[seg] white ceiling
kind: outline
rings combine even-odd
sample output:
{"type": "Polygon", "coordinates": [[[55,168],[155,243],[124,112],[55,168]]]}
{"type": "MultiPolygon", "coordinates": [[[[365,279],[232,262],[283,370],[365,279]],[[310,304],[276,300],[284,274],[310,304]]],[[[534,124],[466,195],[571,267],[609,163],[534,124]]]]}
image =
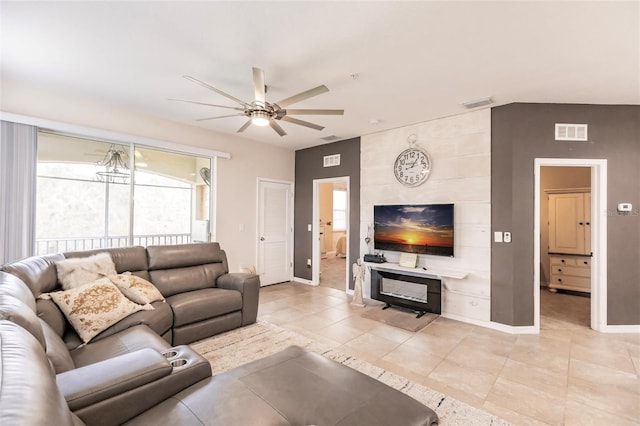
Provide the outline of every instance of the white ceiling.
{"type": "Polygon", "coordinates": [[[235,106],[232,101],[182,78],[189,74],[241,99],[253,101],[251,66],[264,68],[268,89],[267,100],[273,102],[325,83],[331,91],[294,105],[290,108],[345,108],[345,116],[298,116],[326,127],[322,132],[281,122],[288,135],[280,138],[272,129],[252,126],[241,136],[263,142],[296,149],[326,143],[319,138],[331,135],[344,139],[465,112],[460,103],[492,95],[497,105],[518,102],[640,104],[640,2],[589,2],[567,1],[505,2],[241,2],[1,2],[1,78],[81,96],[90,96],[121,107],[232,135],[246,121],[242,116],[196,123],[195,119],[228,114],[228,110],[167,101],[176,98],[235,106]]]}

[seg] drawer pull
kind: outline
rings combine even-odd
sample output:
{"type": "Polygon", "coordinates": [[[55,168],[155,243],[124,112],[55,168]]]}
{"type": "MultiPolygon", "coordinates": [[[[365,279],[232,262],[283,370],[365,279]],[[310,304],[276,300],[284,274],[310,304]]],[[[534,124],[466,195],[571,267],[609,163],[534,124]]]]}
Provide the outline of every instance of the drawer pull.
{"type": "Polygon", "coordinates": [[[562,272],[562,269],[560,268],[558,268],[558,272],[562,272]]]}
{"type": "Polygon", "coordinates": [[[589,263],[586,261],[582,262],[586,265],[589,263]]]}
{"type": "Polygon", "coordinates": [[[562,279],[560,278],[559,277],[558,282],[562,282],[562,279]]]}
{"type": "Polygon", "coordinates": [[[590,223],[591,222],[586,222],[586,226],[587,224],[589,227],[590,223]]]}
{"type": "Polygon", "coordinates": [[[583,222],[579,222],[579,225],[584,225],[584,223],[583,222]]]}
{"type": "Polygon", "coordinates": [[[563,263],[565,263],[565,260],[563,259],[560,261],[563,263]]]}

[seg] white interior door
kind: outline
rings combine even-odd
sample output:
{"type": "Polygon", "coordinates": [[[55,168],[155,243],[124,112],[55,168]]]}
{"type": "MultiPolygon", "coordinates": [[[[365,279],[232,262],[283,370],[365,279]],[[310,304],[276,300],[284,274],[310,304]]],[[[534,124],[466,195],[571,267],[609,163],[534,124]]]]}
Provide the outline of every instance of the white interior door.
{"type": "Polygon", "coordinates": [[[262,286],[282,282],[289,281],[292,276],[292,207],[292,184],[287,182],[279,182],[260,180],[258,186],[258,269],[262,286]]]}

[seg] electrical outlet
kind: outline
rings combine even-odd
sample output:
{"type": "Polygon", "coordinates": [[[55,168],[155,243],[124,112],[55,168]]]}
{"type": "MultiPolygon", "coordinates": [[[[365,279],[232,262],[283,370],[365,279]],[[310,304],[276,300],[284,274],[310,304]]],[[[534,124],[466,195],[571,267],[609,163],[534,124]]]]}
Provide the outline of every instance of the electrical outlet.
{"type": "Polygon", "coordinates": [[[503,237],[504,235],[504,242],[506,243],[510,243],[511,241],[511,232],[504,232],[503,237]]]}
{"type": "Polygon", "coordinates": [[[312,266],[311,259],[307,259],[307,266],[310,267],[312,266]]]}

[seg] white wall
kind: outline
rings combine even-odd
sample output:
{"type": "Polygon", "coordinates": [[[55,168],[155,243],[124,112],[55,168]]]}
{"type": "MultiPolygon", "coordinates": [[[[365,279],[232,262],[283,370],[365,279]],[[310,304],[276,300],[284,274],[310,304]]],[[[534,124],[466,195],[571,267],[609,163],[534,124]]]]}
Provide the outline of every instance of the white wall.
{"type": "MultiPolygon", "coordinates": [[[[431,121],[361,137],[361,253],[368,253],[364,240],[367,230],[373,223],[373,205],[378,204],[411,203],[455,203],[454,234],[454,258],[419,255],[419,266],[452,269],[468,272],[469,276],[462,280],[448,279],[443,290],[442,312],[444,316],[475,322],[490,322],[490,237],[491,141],[490,137],[491,115],[489,108],[464,114],[431,121]],[[430,154],[433,164],[431,174],[427,182],[416,188],[406,188],[396,181],[393,170],[393,166],[396,156],[408,146],[408,137],[411,133],[417,136],[417,143],[430,154]]],[[[399,254],[391,252],[385,252],[388,261],[397,262],[399,254]]],[[[365,296],[370,297],[370,287],[365,285],[365,296]]]]}
{"type": "Polygon", "coordinates": [[[57,93],[5,79],[1,81],[0,111],[111,131],[186,145],[231,153],[231,159],[218,159],[217,224],[217,239],[227,254],[231,271],[237,271],[240,264],[256,265],[256,194],[258,177],[294,181],[294,151],[252,141],[234,136],[224,135],[205,129],[158,118],[114,105],[97,101],[91,98],[73,97],[63,93],[57,93]]]}

